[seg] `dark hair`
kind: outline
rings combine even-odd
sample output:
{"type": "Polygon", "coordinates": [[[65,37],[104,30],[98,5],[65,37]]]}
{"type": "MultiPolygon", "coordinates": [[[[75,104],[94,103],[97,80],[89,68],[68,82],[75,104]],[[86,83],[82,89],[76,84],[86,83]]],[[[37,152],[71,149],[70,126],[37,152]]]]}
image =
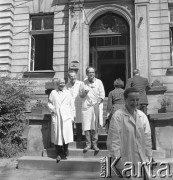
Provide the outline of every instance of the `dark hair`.
{"type": "Polygon", "coordinates": [[[124,92],[124,99],[127,99],[128,98],[128,94],[131,93],[139,93],[139,92],[136,88],[130,87],[132,88],[127,88],[124,92]]]}
{"type": "Polygon", "coordinates": [[[86,73],[87,75],[88,71],[90,68],[94,69],[95,73],[96,71],[97,70],[93,67],[90,66],[86,68],[86,73]]]}
{"type": "Polygon", "coordinates": [[[139,69],[134,69],[133,71],[133,75],[139,74],[139,69]]]}
{"type": "Polygon", "coordinates": [[[120,88],[124,86],[124,82],[119,78],[115,80],[113,84],[115,86],[113,87],[117,87],[120,88]]]}

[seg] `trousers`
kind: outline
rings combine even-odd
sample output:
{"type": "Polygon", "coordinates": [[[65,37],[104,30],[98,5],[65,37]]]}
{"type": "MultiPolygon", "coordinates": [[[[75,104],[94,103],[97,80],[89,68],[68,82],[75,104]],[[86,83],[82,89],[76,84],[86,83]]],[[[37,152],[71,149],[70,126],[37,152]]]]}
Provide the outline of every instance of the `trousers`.
{"type": "Polygon", "coordinates": [[[85,130],[86,144],[86,145],[91,147],[92,146],[97,146],[98,138],[98,134],[97,130],[87,130],[86,132],[85,130]]]}
{"type": "Polygon", "coordinates": [[[57,155],[61,155],[60,156],[64,154],[68,154],[68,144],[65,144],[64,142],[63,146],[55,145],[56,151],[57,151],[57,155]]]}

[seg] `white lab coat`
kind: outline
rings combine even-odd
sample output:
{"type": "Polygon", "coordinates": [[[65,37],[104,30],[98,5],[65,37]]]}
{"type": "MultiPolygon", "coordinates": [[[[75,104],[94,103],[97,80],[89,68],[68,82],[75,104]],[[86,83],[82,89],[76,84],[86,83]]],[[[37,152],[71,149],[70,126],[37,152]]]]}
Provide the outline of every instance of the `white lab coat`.
{"type": "Polygon", "coordinates": [[[79,89],[82,82],[83,81],[80,81],[76,80],[74,85],[72,86],[70,82],[66,84],[65,89],[66,87],[67,91],[68,89],[71,94],[74,102],[75,107],[74,111],[75,109],[74,115],[75,113],[75,122],[77,123],[81,123],[82,121],[81,113],[82,101],[79,95],[79,89]]]}
{"type": "Polygon", "coordinates": [[[82,121],[83,129],[84,131],[91,130],[96,130],[97,126],[96,128],[96,121],[98,117],[100,126],[103,126],[103,104],[102,102],[99,106],[98,112],[98,116],[97,118],[94,109],[94,107],[97,103],[99,98],[104,99],[105,97],[105,93],[103,85],[101,81],[101,80],[95,78],[94,83],[90,83],[87,78],[82,84],[81,84],[79,92],[81,96],[84,93],[85,89],[88,89],[89,91],[87,95],[83,98],[82,99],[82,121]]]}
{"type": "MultiPolygon", "coordinates": [[[[136,123],[134,119],[130,114],[124,106],[124,108],[117,110],[113,115],[110,123],[108,135],[107,140],[107,148],[109,152],[109,156],[110,155],[115,158],[116,157],[121,157],[121,161],[123,166],[126,162],[131,162],[136,166],[135,170],[137,170],[137,163],[140,162],[147,162],[150,160],[147,158],[152,156],[151,132],[149,122],[146,115],[141,111],[137,109],[136,119],[136,123]]],[[[125,165],[124,167],[119,167],[120,170],[125,169],[125,165]]],[[[134,179],[132,177],[129,179],[134,179]]],[[[136,180],[139,178],[134,178],[136,180]]]]}
{"type": "Polygon", "coordinates": [[[63,145],[63,142],[65,142],[65,144],[72,142],[73,142],[73,134],[72,123],[74,120],[74,107],[73,100],[69,92],[70,91],[65,90],[61,91],[57,90],[52,90],[49,97],[48,108],[49,108],[51,112],[56,111],[56,115],[55,113],[52,113],[51,132],[51,142],[55,144],[56,145],[63,145]]]}

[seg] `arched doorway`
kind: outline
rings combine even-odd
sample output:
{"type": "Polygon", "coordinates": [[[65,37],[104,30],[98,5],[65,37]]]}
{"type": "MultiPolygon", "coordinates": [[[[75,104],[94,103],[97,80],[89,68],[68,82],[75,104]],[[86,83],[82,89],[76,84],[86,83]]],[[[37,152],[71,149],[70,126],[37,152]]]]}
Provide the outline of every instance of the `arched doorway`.
{"type": "Polygon", "coordinates": [[[120,78],[126,83],[127,78],[130,77],[130,72],[131,68],[130,61],[130,33],[129,26],[126,20],[121,16],[112,12],[108,12],[96,18],[92,23],[90,27],[90,31],[89,44],[90,48],[89,65],[95,67],[97,71],[97,77],[102,80],[105,88],[106,96],[108,96],[108,94],[113,88],[113,82],[116,78],[120,78]]]}

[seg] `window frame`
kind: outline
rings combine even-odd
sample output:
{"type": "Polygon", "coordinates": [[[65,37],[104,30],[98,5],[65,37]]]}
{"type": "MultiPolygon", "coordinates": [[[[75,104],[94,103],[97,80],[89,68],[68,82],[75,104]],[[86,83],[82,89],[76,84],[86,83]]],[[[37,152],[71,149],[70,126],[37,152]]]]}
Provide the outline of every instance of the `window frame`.
{"type": "Polygon", "coordinates": [[[37,32],[40,34],[41,33],[44,31],[47,32],[52,32],[53,30],[53,26],[52,29],[44,29],[44,22],[43,24],[44,20],[43,22],[44,17],[52,17],[52,22],[54,25],[54,15],[52,14],[45,14],[41,15],[31,15],[30,18],[30,32],[34,33],[37,32]],[[32,27],[32,19],[34,18],[38,18],[42,19],[41,22],[41,29],[39,30],[33,30],[32,27]]]}
{"type": "MultiPolygon", "coordinates": [[[[50,71],[49,70],[39,70],[35,70],[34,66],[32,70],[31,68],[31,61],[34,61],[33,63],[35,64],[35,54],[32,56],[34,56],[34,60],[30,59],[33,57],[31,56],[32,50],[32,38],[34,38],[33,35],[51,34],[53,34],[54,30],[54,14],[52,13],[45,13],[43,14],[31,14],[30,16],[29,23],[30,27],[29,30],[30,28],[29,34],[30,32],[30,39],[29,43],[30,41],[29,50],[29,57],[28,68],[28,72],[34,72],[32,73],[36,72],[50,71]],[[43,18],[46,17],[52,17],[53,25],[52,29],[48,29],[36,30],[32,30],[32,18],[35,18],[33,17],[38,17],[42,19],[42,23],[41,27],[43,27],[43,18]]],[[[51,71],[52,71],[51,69],[50,72],[51,71]]],[[[35,50],[34,51],[35,53],[35,50]]],[[[52,60],[53,62],[53,59],[52,60]]]]}

